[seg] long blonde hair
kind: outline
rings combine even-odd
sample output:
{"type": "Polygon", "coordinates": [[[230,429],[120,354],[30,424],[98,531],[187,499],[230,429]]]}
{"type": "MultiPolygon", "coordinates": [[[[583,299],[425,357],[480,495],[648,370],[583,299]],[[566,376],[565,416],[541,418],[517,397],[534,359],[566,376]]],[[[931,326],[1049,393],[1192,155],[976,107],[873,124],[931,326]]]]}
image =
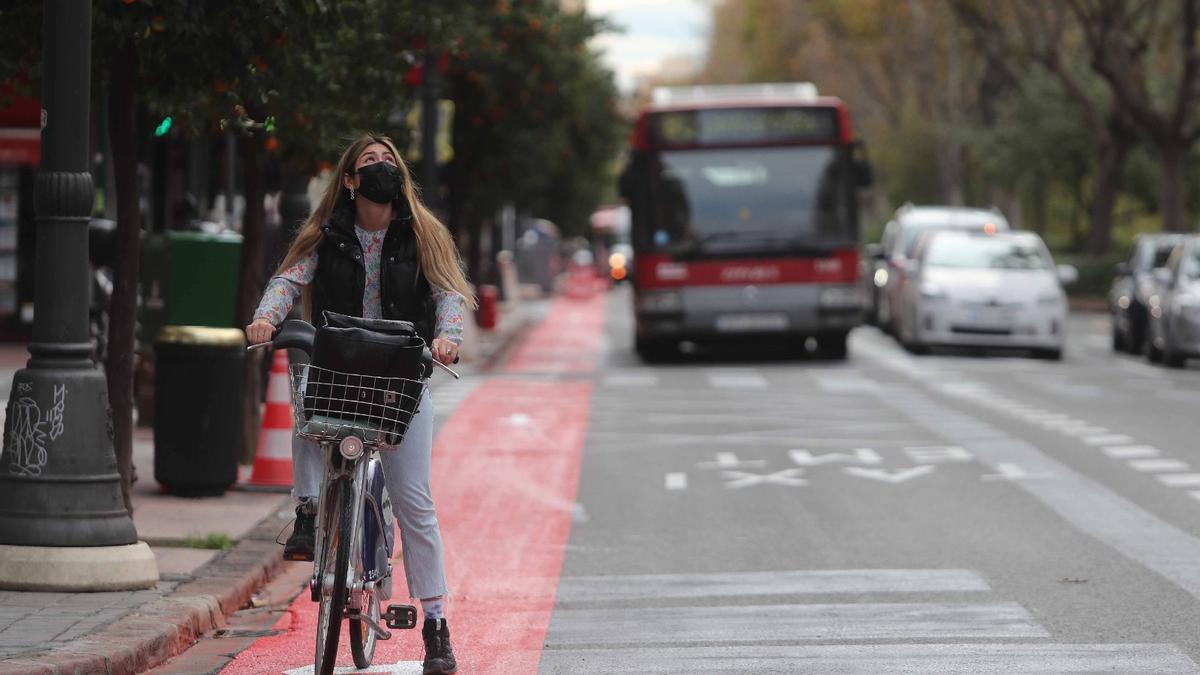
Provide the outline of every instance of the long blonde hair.
{"type": "MultiPolygon", "coordinates": [[[[449,231],[422,202],[406,165],[392,140],[384,135],[364,134],[351,143],[340,158],[334,175],[317,206],[298,232],[279,268],[277,275],[316,251],[324,239],[322,227],[330,218],[339,201],[349,197],[342,178],[353,171],[355,162],[367,146],[378,143],[384,145],[396,157],[403,181],[402,194],[412,214],[412,225],[417,245],[419,265],[425,277],[431,284],[460,293],[472,310],[477,307],[476,299],[466,279],[461,258],[449,231]]],[[[306,310],[308,302],[307,292],[305,298],[306,310]]]]}

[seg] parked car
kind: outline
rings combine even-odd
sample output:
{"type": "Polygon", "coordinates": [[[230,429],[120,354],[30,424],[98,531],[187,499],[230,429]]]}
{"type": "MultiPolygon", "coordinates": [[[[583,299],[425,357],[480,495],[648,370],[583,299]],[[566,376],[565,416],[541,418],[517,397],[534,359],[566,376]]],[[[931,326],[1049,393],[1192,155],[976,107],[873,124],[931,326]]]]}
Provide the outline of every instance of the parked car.
{"type": "Polygon", "coordinates": [[[868,317],[873,316],[877,325],[892,332],[895,327],[892,309],[903,292],[913,261],[912,256],[923,233],[942,230],[1004,232],[1010,229],[1007,221],[998,210],[943,206],[918,206],[907,204],[897,210],[894,218],[885,228],[875,260],[876,264],[868,280],[868,317]]]}
{"type": "Polygon", "coordinates": [[[1165,266],[1173,248],[1185,239],[1186,235],[1178,234],[1143,234],[1136,238],[1127,261],[1118,264],[1115,277],[1108,296],[1112,328],[1112,346],[1114,350],[1138,354],[1143,353],[1148,319],[1148,299],[1158,290],[1154,270],[1165,266]]]}
{"type": "Polygon", "coordinates": [[[1066,297],[1062,284],[1075,282],[1079,274],[1073,266],[1056,266],[1041,239],[1034,233],[937,232],[925,238],[918,249],[909,282],[894,309],[898,340],[913,353],[923,353],[933,346],[1004,347],[1031,350],[1038,357],[1057,360],[1062,357],[1067,311],[1066,297]]]}
{"type": "Polygon", "coordinates": [[[1200,358],[1200,236],[1186,236],[1172,250],[1165,266],[1154,270],[1157,283],[1154,291],[1147,300],[1148,316],[1145,351],[1150,361],[1160,361],[1172,368],[1184,367],[1188,358],[1200,358]]]}

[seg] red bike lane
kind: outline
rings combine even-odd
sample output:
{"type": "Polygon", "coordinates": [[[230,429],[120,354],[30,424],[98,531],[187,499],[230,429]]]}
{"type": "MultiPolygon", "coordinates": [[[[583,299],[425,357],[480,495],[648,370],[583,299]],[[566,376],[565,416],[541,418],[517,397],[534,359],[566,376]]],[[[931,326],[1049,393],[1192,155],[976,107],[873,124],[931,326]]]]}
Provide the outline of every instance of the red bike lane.
{"type": "MultiPolygon", "coordinates": [[[[498,374],[491,375],[462,402],[434,439],[432,487],[446,550],[446,569],[450,590],[447,612],[460,673],[536,674],[571,527],[592,390],[590,375],[595,372],[600,355],[606,300],[603,295],[591,299],[557,299],[543,321],[526,337],[498,374]]],[[[273,627],[281,633],[257,641],[221,671],[228,674],[312,673],[317,606],[302,592],[273,627]]],[[[419,630],[393,632],[392,641],[379,641],[372,669],[355,671],[343,626],[337,672],[388,673],[419,673],[423,650],[419,630]]],[[[405,583],[399,550],[393,560],[394,602],[405,602],[405,583]]]]}

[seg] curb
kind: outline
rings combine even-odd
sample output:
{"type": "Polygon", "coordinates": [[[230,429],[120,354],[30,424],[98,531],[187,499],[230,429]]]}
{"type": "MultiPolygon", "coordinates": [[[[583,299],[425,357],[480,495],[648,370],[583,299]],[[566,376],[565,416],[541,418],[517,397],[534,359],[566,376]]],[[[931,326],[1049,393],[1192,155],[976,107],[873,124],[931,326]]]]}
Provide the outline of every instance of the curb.
{"type": "Polygon", "coordinates": [[[280,506],[262,520],[229,551],[198,569],[193,579],[182,583],[167,595],[134,610],[107,626],[58,650],[23,655],[0,663],[0,674],[58,675],[104,673],[119,675],[139,673],[161,664],[191,647],[205,634],[224,625],[227,617],[246,605],[255,592],[277,573],[283,562],[275,538],[291,519],[279,515],[286,502],[281,498],[280,506]]]}

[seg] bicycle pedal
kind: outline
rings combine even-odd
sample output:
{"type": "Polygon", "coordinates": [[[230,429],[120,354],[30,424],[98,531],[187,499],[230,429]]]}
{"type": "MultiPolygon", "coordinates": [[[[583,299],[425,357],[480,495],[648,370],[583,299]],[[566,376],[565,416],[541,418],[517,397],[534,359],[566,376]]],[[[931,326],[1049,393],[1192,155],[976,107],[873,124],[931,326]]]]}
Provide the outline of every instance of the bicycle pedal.
{"type": "Polygon", "coordinates": [[[398,604],[390,604],[381,618],[385,619],[387,627],[393,629],[411,629],[417,627],[417,611],[415,606],[398,604]]]}

